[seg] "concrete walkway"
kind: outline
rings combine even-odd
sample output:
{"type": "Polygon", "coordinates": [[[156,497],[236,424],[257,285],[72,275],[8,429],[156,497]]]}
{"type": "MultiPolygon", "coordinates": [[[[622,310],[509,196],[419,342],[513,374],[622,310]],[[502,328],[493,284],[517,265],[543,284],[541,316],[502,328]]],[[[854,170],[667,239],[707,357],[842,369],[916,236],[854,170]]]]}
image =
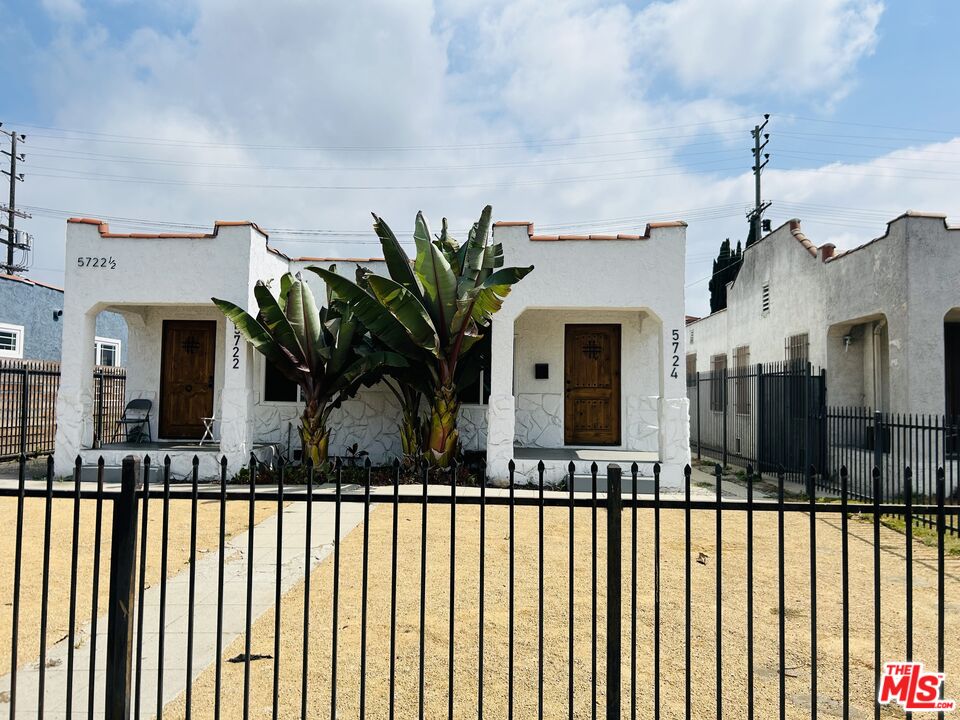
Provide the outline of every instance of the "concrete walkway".
{"type": "MultiPolygon", "coordinates": [[[[185,569],[167,580],[163,684],[163,704],[171,701],[185,689],[186,679],[189,570],[185,569]]],[[[193,656],[193,678],[197,676],[215,660],[219,551],[212,551],[200,557],[196,564],[195,626],[193,656]]],[[[245,630],[248,533],[244,532],[227,541],[224,556],[224,609],[222,643],[224,649],[245,630]]],[[[275,588],[277,515],[272,515],[254,528],[253,621],[273,607],[275,588]]],[[[159,657],[159,587],[159,583],[144,592],[144,628],[142,662],[141,718],[152,718],[156,712],[159,657]]],[[[283,512],[282,560],[280,570],[282,592],[286,592],[304,578],[306,534],[306,503],[294,502],[287,505],[283,512]]],[[[65,639],[49,648],[45,684],[45,718],[65,718],[67,643],[65,639]]],[[[72,717],[87,718],[90,623],[78,630],[76,641],[72,717]]],[[[310,544],[311,570],[333,551],[334,503],[313,503],[313,520],[310,544]]],[[[38,663],[34,662],[18,669],[16,718],[37,717],[39,686],[38,663]]],[[[103,717],[107,623],[105,615],[100,615],[97,628],[96,703],[92,717],[103,717]]],[[[341,539],[362,521],[362,503],[344,503],[341,507],[341,539]]],[[[0,693],[9,690],[10,678],[0,677],[0,693]]],[[[0,704],[0,715],[6,715],[8,706],[0,704]]],[[[315,494],[330,492],[324,488],[316,490],[315,494]]],[[[303,492],[299,487],[288,492],[303,492]]]]}

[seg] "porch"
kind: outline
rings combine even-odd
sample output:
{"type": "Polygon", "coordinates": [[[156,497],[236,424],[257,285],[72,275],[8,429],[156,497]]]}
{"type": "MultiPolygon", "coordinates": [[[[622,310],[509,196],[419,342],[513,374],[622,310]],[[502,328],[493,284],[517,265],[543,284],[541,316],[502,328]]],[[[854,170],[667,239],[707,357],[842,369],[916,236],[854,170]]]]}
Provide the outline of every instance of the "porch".
{"type": "MultiPolygon", "coordinates": [[[[105,481],[119,481],[122,462],[125,457],[132,456],[142,463],[149,456],[151,463],[151,482],[161,482],[165,458],[170,457],[172,483],[191,479],[194,456],[198,459],[198,478],[207,481],[220,479],[221,461],[224,455],[219,442],[206,441],[201,445],[198,441],[184,440],[167,441],[106,443],[98,448],[81,449],[79,453],[82,463],[81,479],[85,481],[97,481],[98,461],[103,457],[105,481]]],[[[251,451],[260,462],[271,464],[277,455],[276,448],[273,444],[254,444],[251,451]]],[[[228,479],[237,472],[237,465],[229,464],[228,479]]]]}

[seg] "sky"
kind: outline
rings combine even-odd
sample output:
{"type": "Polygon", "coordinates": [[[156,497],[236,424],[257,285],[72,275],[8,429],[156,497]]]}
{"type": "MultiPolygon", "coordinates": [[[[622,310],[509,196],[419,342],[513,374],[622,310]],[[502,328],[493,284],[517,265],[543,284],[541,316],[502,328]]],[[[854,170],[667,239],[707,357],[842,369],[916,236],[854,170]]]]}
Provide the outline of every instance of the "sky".
{"type": "MultiPolygon", "coordinates": [[[[357,0],[353,1],[257,0],[0,0],[0,63],[7,70],[0,100],[0,122],[27,135],[17,204],[34,216],[18,225],[34,235],[35,251],[29,276],[59,285],[63,280],[65,218],[76,215],[106,219],[119,231],[210,229],[215,220],[252,220],[271,232],[271,244],[294,256],[376,256],[379,249],[370,227],[370,211],[383,216],[398,233],[408,234],[420,209],[438,226],[444,215],[461,236],[488,203],[498,220],[528,220],[542,232],[642,232],[648,221],[687,220],[686,312],[706,314],[711,263],[722,239],[745,240],[753,187],[750,129],[770,112],[770,161],[763,174],[763,195],[773,227],[797,217],[810,240],[849,248],[883,234],[886,222],[907,209],[941,212],[960,222],[960,98],[955,91],[960,47],[944,29],[960,25],[960,3],[929,0],[678,0],[658,2],[608,2],[600,0],[357,0]]],[[[570,285],[604,280],[579,277],[571,266],[570,285]]],[[[657,268],[637,266],[637,283],[657,268]]]]}

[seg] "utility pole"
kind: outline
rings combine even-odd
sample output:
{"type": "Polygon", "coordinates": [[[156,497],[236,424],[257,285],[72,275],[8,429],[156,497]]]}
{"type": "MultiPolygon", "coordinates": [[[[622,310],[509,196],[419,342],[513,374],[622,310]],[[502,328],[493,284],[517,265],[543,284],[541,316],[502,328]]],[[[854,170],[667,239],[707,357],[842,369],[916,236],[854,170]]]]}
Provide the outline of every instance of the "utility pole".
{"type": "Polygon", "coordinates": [[[10,150],[0,150],[4,154],[9,156],[10,160],[9,170],[2,170],[3,174],[7,175],[9,179],[9,201],[6,207],[0,205],[0,213],[7,213],[7,225],[0,225],[0,229],[5,229],[7,233],[6,246],[6,262],[0,265],[6,273],[12,274],[27,268],[31,242],[31,235],[16,231],[15,222],[16,217],[28,219],[30,215],[16,209],[16,188],[17,182],[23,182],[25,174],[17,172],[17,163],[25,161],[25,154],[18,152],[18,143],[26,141],[26,136],[15,131],[3,130],[0,122],[0,132],[10,138],[10,150]],[[19,263],[15,261],[15,250],[22,250],[23,254],[19,263]]]}
{"type": "Polygon", "coordinates": [[[751,133],[754,140],[754,145],[752,151],[754,163],[752,168],[755,180],[755,206],[747,215],[751,228],[750,239],[747,244],[749,245],[759,240],[763,229],[762,216],[764,211],[769,207],[771,203],[762,201],[761,190],[761,171],[769,162],[770,154],[762,152],[769,142],[769,133],[763,133],[764,128],[768,125],[770,114],[764,114],[764,120],[762,124],[755,126],[751,133]]]}

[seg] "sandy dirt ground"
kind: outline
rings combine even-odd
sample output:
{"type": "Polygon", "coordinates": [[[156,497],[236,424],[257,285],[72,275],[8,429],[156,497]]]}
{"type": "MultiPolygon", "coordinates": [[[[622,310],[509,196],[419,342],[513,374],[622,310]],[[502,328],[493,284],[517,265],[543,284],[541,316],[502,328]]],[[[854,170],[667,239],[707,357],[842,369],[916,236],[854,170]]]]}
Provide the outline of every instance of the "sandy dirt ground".
{"type": "MultiPolygon", "coordinates": [[[[45,500],[29,497],[25,502],[18,649],[18,666],[37,661],[40,638],[45,500]]],[[[74,502],[65,499],[52,502],[47,640],[48,647],[67,635],[69,624],[70,586],[74,502]]],[[[0,675],[8,673],[11,665],[13,580],[15,567],[17,499],[0,497],[0,675]]],[[[76,609],[78,630],[91,619],[96,507],[96,500],[82,500],[80,506],[80,520],[76,609]]],[[[189,563],[191,514],[189,501],[171,501],[169,515],[168,577],[180,572],[189,563]]],[[[151,585],[159,581],[161,570],[162,503],[151,498],[148,519],[148,542],[146,584],[151,585]]],[[[197,545],[200,554],[216,549],[219,541],[219,505],[215,500],[198,504],[197,545]]],[[[112,501],[104,501],[103,509],[100,575],[97,605],[101,614],[105,612],[109,588],[109,560],[112,519],[112,501]]],[[[246,530],[248,506],[241,501],[228,504],[226,531],[229,536],[246,530]]],[[[255,512],[258,522],[276,511],[276,503],[259,503],[255,512]]]]}
{"type": "MultiPolygon", "coordinates": [[[[454,668],[454,717],[476,717],[478,685],[479,510],[463,506],[457,509],[454,668]]],[[[545,511],[544,718],[567,717],[568,529],[566,509],[545,511]]],[[[795,512],[786,520],[786,716],[810,717],[809,517],[795,512]]],[[[484,658],[484,717],[507,718],[508,537],[506,508],[487,510],[484,658]]],[[[818,712],[821,717],[841,716],[841,577],[839,516],[832,515],[817,520],[817,566],[818,712]]],[[[425,717],[446,717],[448,684],[450,509],[435,505],[429,508],[425,690],[425,717]]],[[[742,513],[724,512],[722,613],[723,707],[725,717],[746,717],[745,562],[745,520],[742,513]]],[[[370,522],[365,716],[388,717],[389,674],[391,506],[373,510],[370,522]]],[[[715,717],[715,591],[716,551],[714,513],[694,511],[692,555],[706,554],[705,563],[692,562],[692,688],[695,717],[715,717]]],[[[661,576],[662,640],[661,704],[664,718],[682,718],[684,693],[684,564],[682,511],[663,511],[661,576]]],[[[420,507],[400,506],[396,676],[396,717],[414,717],[418,707],[419,637],[420,507]]],[[[537,510],[516,510],[515,718],[537,716],[537,510]]],[[[755,672],[757,717],[774,717],[778,706],[776,515],[757,512],[755,523],[755,672]]],[[[873,634],[872,525],[850,519],[850,670],[852,718],[873,717],[873,634]]],[[[336,717],[359,716],[361,624],[362,528],[357,528],[342,545],[336,717]]],[[[575,523],[574,710],[577,718],[590,718],[592,695],[590,510],[578,510],[575,523]]],[[[331,675],[332,559],[326,560],[311,575],[308,715],[329,718],[331,675]]],[[[652,511],[638,512],[637,629],[637,671],[635,697],[639,717],[652,715],[653,559],[652,511]]],[[[904,537],[884,528],[882,535],[883,658],[905,658],[904,537]]],[[[303,650],[303,584],[288,593],[281,606],[279,717],[299,717],[303,650]]],[[[936,564],[932,549],[916,546],[914,572],[914,658],[936,665],[936,564]]],[[[253,630],[252,651],[269,657],[251,663],[250,717],[269,718],[273,700],[274,612],[261,616],[253,630]]],[[[947,558],[946,656],[947,697],[959,696],[960,648],[955,641],[960,620],[960,557],[947,558]]],[[[624,514],[623,717],[630,717],[630,511],[624,514]]],[[[596,698],[599,711],[605,704],[604,648],[606,547],[602,510],[598,530],[598,666],[596,698]]],[[[241,717],[244,663],[224,663],[223,717],[241,717]]],[[[212,717],[214,675],[212,666],[202,673],[193,691],[193,718],[212,717]]],[[[184,717],[183,696],[169,706],[165,717],[184,717]]],[[[243,651],[242,637],[224,652],[227,659],[243,651]]],[[[883,716],[902,716],[886,708],[883,716]]]]}

